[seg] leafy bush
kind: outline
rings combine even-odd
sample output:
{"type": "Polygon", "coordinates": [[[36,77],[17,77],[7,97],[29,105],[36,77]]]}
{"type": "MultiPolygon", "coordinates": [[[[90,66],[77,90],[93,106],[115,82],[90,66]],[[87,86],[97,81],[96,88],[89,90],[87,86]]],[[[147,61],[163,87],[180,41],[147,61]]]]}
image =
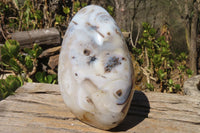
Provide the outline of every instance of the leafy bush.
{"type": "Polygon", "coordinates": [[[41,47],[40,47],[36,44],[35,43],[32,49],[25,48],[23,54],[20,50],[20,46],[18,42],[14,40],[7,40],[3,46],[1,48],[2,63],[1,64],[6,67],[7,70],[10,70],[14,72],[16,74],[14,75],[19,75],[23,80],[27,81],[29,80],[30,82],[30,75],[31,77],[34,73],[35,74],[38,61],[37,60],[38,56],[40,55],[42,51],[41,47]]]}
{"type": "Polygon", "coordinates": [[[2,23],[6,25],[9,30],[13,31],[17,30],[21,31],[25,31],[35,29],[46,28],[55,26],[59,28],[60,29],[64,29],[65,32],[65,28],[62,27],[66,27],[71,19],[75,14],[77,12],[83,7],[87,5],[87,3],[76,0],[72,1],[38,1],[26,0],[22,2],[24,3],[19,4],[20,0],[12,0],[14,1],[4,2],[0,2],[0,17],[4,15],[2,23]]]}
{"type": "Polygon", "coordinates": [[[2,60],[1,64],[6,67],[7,70],[10,70],[14,72],[16,76],[22,77],[21,78],[22,80],[26,82],[30,82],[35,81],[43,83],[56,83],[57,81],[57,75],[48,75],[44,72],[37,72],[38,60],[39,55],[42,53],[42,48],[40,47],[36,44],[34,44],[32,49],[26,48],[25,47],[23,51],[24,52],[20,51],[20,47],[18,42],[14,40],[8,40],[1,48],[1,55],[2,60]]]}
{"type": "Polygon", "coordinates": [[[173,54],[170,49],[170,44],[166,41],[164,36],[157,37],[156,34],[156,30],[153,28],[147,23],[143,23],[143,32],[141,37],[138,42],[137,47],[133,48],[133,56],[134,54],[136,60],[139,64],[143,72],[147,79],[147,83],[146,85],[149,90],[156,90],[153,88],[155,88],[152,83],[154,82],[154,84],[159,84],[160,91],[175,92],[181,91],[181,88],[183,84],[184,78],[185,73],[189,76],[193,75],[192,74],[192,72],[186,65],[187,55],[184,53],[182,53],[175,58],[173,54]],[[179,84],[174,83],[173,78],[173,74],[175,70],[178,70],[179,80],[180,80],[179,84]],[[174,62],[179,62],[177,63],[174,62]]]}
{"type": "Polygon", "coordinates": [[[37,72],[35,75],[36,80],[41,83],[48,83],[55,84],[57,82],[56,77],[57,79],[57,75],[55,74],[50,75],[46,75],[46,73],[44,72],[37,72]]]}
{"type": "Polygon", "coordinates": [[[37,72],[38,60],[39,55],[42,53],[42,48],[40,47],[36,44],[34,44],[32,49],[26,48],[22,50],[20,50],[20,46],[18,42],[14,40],[7,40],[3,46],[1,48],[1,56],[2,62],[0,62],[0,64],[4,66],[4,69],[12,71],[15,75],[11,75],[9,76],[5,79],[1,79],[0,82],[0,90],[1,94],[0,95],[0,99],[2,99],[13,93],[18,87],[24,84],[24,82],[31,82],[50,83],[57,83],[57,75],[48,75],[44,72],[37,72]]]}
{"type": "Polygon", "coordinates": [[[20,78],[20,77],[12,75],[9,76],[5,79],[0,79],[0,100],[4,99],[5,98],[11,94],[13,94],[16,89],[21,86],[22,86],[23,83],[21,79],[20,78]]]}

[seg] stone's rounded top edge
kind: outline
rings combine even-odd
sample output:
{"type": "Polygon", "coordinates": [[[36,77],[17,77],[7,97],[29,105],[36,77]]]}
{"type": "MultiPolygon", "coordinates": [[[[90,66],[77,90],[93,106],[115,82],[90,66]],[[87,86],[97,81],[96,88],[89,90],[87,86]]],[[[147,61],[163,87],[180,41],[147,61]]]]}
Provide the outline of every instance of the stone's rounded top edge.
{"type": "Polygon", "coordinates": [[[101,6],[93,4],[89,5],[88,5],[82,8],[89,7],[101,7],[101,6]]]}
{"type": "Polygon", "coordinates": [[[104,10],[104,8],[98,5],[92,4],[90,5],[88,5],[82,8],[82,9],[85,8],[92,8],[90,7],[95,8],[103,8],[104,10]]]}
{"type": "Polygon", "coordinates": [[[197,76],[194,76],[190,78],[184,82],[183,88],[185,95],[194,96],[200,96],[200,90],[198,88],[198,84],[200,81],[200,75],[195,75],[197,76]]]}

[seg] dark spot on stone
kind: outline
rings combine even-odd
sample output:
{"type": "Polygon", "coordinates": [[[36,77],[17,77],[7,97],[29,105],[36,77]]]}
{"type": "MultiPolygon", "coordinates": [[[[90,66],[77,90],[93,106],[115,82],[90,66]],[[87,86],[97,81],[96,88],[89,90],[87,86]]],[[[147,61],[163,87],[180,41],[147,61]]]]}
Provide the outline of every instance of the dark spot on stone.
{"type": "Polygon", "coordinates": [[[94,104],[91,98],[87,97],[86,96],[86,101],[89,103],[94,104]]]}
{"type": "Polygon", "coordinates": [[[89,56],[90,54],[90,50],[86,49],[83,51],[84,55],[89,56]]]}
{"type": "Polygon", "coordinates": [[[92,63],[93,62],[97,59],[95,56],[91,56],[89,61],[88,64],[92,63]]]}
{"type": "Polygon", "coordinates": [[[99,26],[97,26],[93,25],[88,22],[86,23],[89,27],[90,26],[91,29],[95,30],[98,34],[104,38],[104,35],[99,31],[98,30],[99,26]]]}
{"type": "Polygon", "coordinates": [[[106,53],[106,55],[110,55],[110,53],[106,53]]]}
{"type": "Polygon", "coordinates": [[[76,74],[75,72],[75,76],[78,76],[77,72],[76,74]]]}
{"type": "Polygon", "coordinates": [[[104,70],[105,68],[105,72],[111,72],[112,68],[120,64],[122,62],[120,62],[118,57],[114,57],[110,58],[106,64],[104,70]]]}
{"type": "Polygon", "coordinates": [[[78,23],[74,21],[71,21],[76,25],[78,25],[78,23]]]}
{"type": "Polygon", "coordinates": [[[106,79],[106,77],[102,75],[101,77],[106,79]]]}
{"type": "Polygon", "coordinates": [[[121,59],[126,61],[126,58],[125,57],[121,57],[123,58],[121,59]]]}
{"type": "Polygon", "coordinates": [[[96,59],[96,57],[94,55],[92,58],[91,56],[91,61],[95,61],[96,59]]]}
{"type": "Polygon", "coordinates": [[[110,32],[107,32],[107,35],[110,35],[110,32]]]}
{"type": "Polygon", "coordinates": [[[123,97],[124,100],[121,101],[116,104],[118,105],[122,105],[126,103],[128,103],[128,102],[132,95],[132,84],[128,89],[127,87],[128,91],[127,89],[124,95],[123,93],[124,96],[123,97]]]}
{"type": "Polygon", "coordinates": [[[92,25],[88,22],[85,23],[90,26],[92,25]]]}
{"type": "Polygon", "coordinates": [[[122,94],[122,90],[121,89],[117,91],[116,94],[120,97],[122,94]]]}
{"type": "Polygon", "coordinates": [[[117,124],[117,122],[113,122],[112,124],[117,124]]]}
{"type": "Polygon", "coordinates": [[[96,30],[100,27],[96,26],[92,26],[91,24],[91,28],[96,31],[98,31],[96,30]]]}
{"type": "Polygon", "coordinates": [[[75,59],[74,55],[73,57],[72,55],[72,59],[75,59]]]}
{"type": "Polygon", "coordinates": [[[89,112],[85,112],[87,113],[83,114],[83,118],[81,120],[83,121],[90,122],[92,121],[88,118],[91,118],[87,116],[90,116],[90,113],[89,112]]]}
{"type": "Polygon", "coordinates": [[[99,27],[91,24],[88,22],[85,23],[89,26],[90,26],[90,28],[94,29],[92,30],[97,30],[99,27]]]}
{"type": "Polygon", "coordinates": [[[97,30],[95,31],[104,38],[104,35],[100,32],[97,30]]]}
{"type": "Polygon", "coordinates": [[[98,76],[99,76],[106,79],[106,77],[102,75],[98,74],[95,75],[98,76]]]}

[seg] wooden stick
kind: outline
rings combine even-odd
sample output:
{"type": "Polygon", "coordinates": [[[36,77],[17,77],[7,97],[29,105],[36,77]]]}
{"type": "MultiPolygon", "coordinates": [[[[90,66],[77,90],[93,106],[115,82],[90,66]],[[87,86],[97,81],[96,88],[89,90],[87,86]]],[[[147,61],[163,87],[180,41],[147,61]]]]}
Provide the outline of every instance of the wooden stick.
{"type": "Polygon", "coordinates": [[[11,38],[18,41],[20,44],[21,48],[32,48],[32,46],[35,42],[36,43],[39,45],[57,45],[61,43],[61,40],[59,31],[55,28],[49,28],[47,29],[34,30],[30,31],[16,32],[11,34],[11,38]]]}

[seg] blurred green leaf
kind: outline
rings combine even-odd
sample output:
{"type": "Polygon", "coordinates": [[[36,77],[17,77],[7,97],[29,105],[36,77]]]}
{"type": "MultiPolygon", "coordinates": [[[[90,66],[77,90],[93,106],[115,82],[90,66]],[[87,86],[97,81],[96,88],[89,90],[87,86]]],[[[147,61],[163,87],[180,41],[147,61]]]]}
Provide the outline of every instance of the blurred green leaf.
{"type": "Polygon", "coordinates": [[[187,69],[186,71],[186,75],[187,74],[189,78],[193,75],[193,71],[191,69],[187,69]]]}
{"type": "Polygon", "coordinates": [[[173,92],[173,88],[171,87],[169,87],[169,92],[172,93],[173,92]]]}
{"type": "Polygon", "coordinates": [[[34,58],[38,58],[40,54],[41,54],[43,50],[42,49],[39,45],[35,43],[33,47],[34,54],[34,58]]]}
{"type": "Polygon", "coordinates": [[[62,24],[64,20],[64,16],[56,14],[55,16],[56,24],[62,24]]]}
{"type": "Polygon", "coordinates": [[[2,55],[6,54],[10,56],[11,57],[16,57],[18,55],[20,48],[20,46],[18,42],[14,40],[7,40],[3,46],[4,48],[0,51],[2,51],[2,55]]]}
{"type": "Polygon", "coordinates": [[[35,76],[36,80],[41,83],[55,83],[56,81],[57,75],[52,74],[54,75],[48,75],[44,72],[37,72],[35,76]]]}
{"type": "Polygon", "coordinates": [[[152,27],[149,31],[150,35],[153,36],[156,34],[156,30],[153,28],[152,27]]]}
{"type": "Polygon", "coordinates": [[[20,73],[21,69],[19,65],[18,67],[17,61],[16,63],[15,59],[11,58],[9,61],[9,65],[12,69],[13,70],[18,73],[20,73]]]}
{"type": "Polygon", "coordinates": [[[51,75],[47,75],[47,81],[45,82],[50,83],[54,80],[53,79],[51,75]]]}
{"type": "Polygon", "coordinates": [[[177,67],[179,71],[183,72],[186,68],[186,66],[182,65],[180,65],[177,67]]]}
{"type": "Polygon", "coordinates": [[[108,7],[107,5],[107,10],[112,17],[114,14],[114,7],[109,5],[108,7]]]}
{"type": "Polygon", "coordinates": [[[65,7],[64,6],[63,11],[65,14],[69,14],[70,12],[70,8],[69,7],[65,7]]]}
{"type": "Polygon", "coordinates": [[[157,73],[159,79],[162,81],[166,75],[166,73],[161,69],[159,69],[157,73]]]}
{"type": "Polygon", "coordinates": [[[180,62],[187,59],[187,57],[186,53],[182,52],[183,53],[179,54],[177,58],[180,62]]]}
{"type": "Polygon", "coordinates": [[[25,58],[25,64],[28,70],[31,71],[33,67],[33,62],[30,56],[31,55],[27,55],[25,58]]]}
{"type": "Polygon", "coordinates": [[[6,79],[0,79],[0,100],[4,99],[5,98],[9,95],[13,94],[16,89],[21,86],[21,82],[18,77],[13,75],[9,75],[6,79]]]}
{"type": "Polygon", "coordinates": [[[175,62],[173,59],[170,59],[169,61],[169,65],[168,63],[169,67],[173,68],[172,67],[174,66],[175,62]]]}
{"type": "Polygon", "coordinates": [[[35,19],[38,19],[36,20],[41,21],[43,17],[43,14],[41,10],[36,10],[34,14],[35,19]]]}
{"type": "Polygon", "coordinates": [[[150,91],[154,91],[154,87],[153,84],[146,83],[147,90],[148,88],[150,91]]]}
{"type": "Polygon", "coordinates": [[[175,86],[174,86],[176,90],[176,91],[180,91],[181,89],[181,88],[180,84],[175,84],[175,86]]]}
{"type": "Polygon", "coordinates": [[[153,60],[152,61],[155,67],[158,68],[161,66],[162,62],[162,56],[160,54],[156,54],[153,56],[153,60]]]}
{"type": "Polygon", "coordinates": [[[2,55],[1,58],[3,62],[4,63],[8,65],[9,64],[9,60],[12,58],[8,55],[2,55]]]}
{"type": "Polygon", "coordinates": [[[170,78],[168,82],[171,87],[173,84],[173,80],[171,79],[170,78]]]}
{"type": "Polygon", "coordinates": [[[27,78],[28,83],[32,83],[34,81],[30,78],[27,78]]]}
{"type": "Polygon", "coordinates": [[[44,73],[40,72],[37,72],[35,75],[36,80],[41,83],[44,83],[44,73]]]}
{"type": "Polygon", "coordinates": [[[143,35],[143,37],[147,38],[149,35],[147,31],[144,31],[142,35],[143,35]]]}

